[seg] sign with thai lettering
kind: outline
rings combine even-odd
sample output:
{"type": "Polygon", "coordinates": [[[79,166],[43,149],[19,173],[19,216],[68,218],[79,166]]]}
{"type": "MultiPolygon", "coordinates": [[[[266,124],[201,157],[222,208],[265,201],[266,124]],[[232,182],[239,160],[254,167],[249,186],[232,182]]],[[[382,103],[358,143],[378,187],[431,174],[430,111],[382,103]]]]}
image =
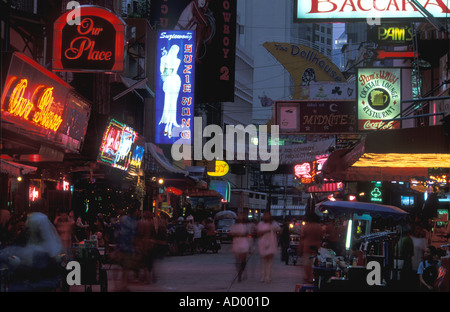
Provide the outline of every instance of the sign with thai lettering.
{"type": "Polygon", "coordinates": [[[142,163],[145,147],[145,139],[130,127],[125,124],[121,123],[114,119],[111,119],[108,124],[104,132],[97,160],[101,163],[129,172],[131,174],[137,175],[142,163]]]}
{"type": "Polygon", "coordinates": [[[155,103],[155,144],[171,144],[176,141],[180,144],[191,144],[191,140],[194,118],[194,91],[195,69],[195,32],[191,31],[171,30],[173,31],[162,31],[158,32],[157,46],[157,66],[158,70],[156,80],[155,103]]]}
{"type": "Polygon", "coordinates": [[[357,90],[358,124],[358,129],[361,131],[381,129],[397,129],[401,128],[401,122],[391,120],[400,117],[401,111],[401,69],[397,68],[359,68],[357,76],[357,90]]]}
{"type": "MultiPolygon", "coordinates": [[[[403,0],[296,0],[294,3],[294,22],[317,21],[324,21],[328,22],[332,21],[355,20],[355,19],[364,20],[376,18],[387,19],[393,19],[424,20],[423,16],[409,1],[403,0]]],[[[448,3],[442,0],[417,0],[423,7],[436,18],[446,18],[450,11],[448,3]]]]}
{"type": "Polygon", "coordinates": [[[275,104],[275,119],[279,127],[280,134],[317,133],[342,133],[355,132],[357,127],[356,118],[356,108],[355,101],[351,100],[337,101],[322,101],[314,100],[306,101],[277,101],[275,104]]]}
{"type": "Polygon", "coordinates": [[[124,69],[125,29],[125,25],[124,21],[105,8],[94,6],[80,6],[80,24],[66,22],[70,10],[55,20],[54,27],[53,61],[52,66],[54,71],[78,71],[107,72],[122,72],[124,69]]]}
{"type": "Polygon", "coordinates": [[[26,56],[16,52],[12,57],[1,99],[1,109],[2,127],[7,127],[14,132],[42,141],[49,142],[68,151],[75,152],[80,152],[84,140],[90,115],[90,104],[76,93],[71,86],[57,76],[26,56]]]}

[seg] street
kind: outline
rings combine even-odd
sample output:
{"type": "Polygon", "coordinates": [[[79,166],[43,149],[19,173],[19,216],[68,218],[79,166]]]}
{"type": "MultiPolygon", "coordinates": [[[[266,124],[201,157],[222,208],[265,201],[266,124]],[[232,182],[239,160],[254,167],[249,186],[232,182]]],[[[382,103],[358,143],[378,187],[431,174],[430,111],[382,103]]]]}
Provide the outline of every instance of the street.
{"type": "MultiPolygon", "coordinates": [[[[272,282],[263,284],[259,280],[259,258],[257,251],[250,255],[246,271],[246,278],[240,282],[237,281],[234,259],[231,249],[231,243],[223,243],[220,251],[215,254],[209,252],[204,254],[200,253],[182,256],[169,256],[157,261],[155,265],[157,272],[157,281],[149,284],[145,284],[138,281],[129,283],[130,292],[219,292],[223,293],[230,292],[294,292],[296,284],[301,283],[302,269],[300,265],[287,265],[281,261],[280,251],[275,256],[272,271],[272,282]]],[[[119,266],[113,265],[106,265],[108,272],[108,292],[116,292],[121,280],[121,270],[119,266]]],[[[85,285],[71,286],[70,291],[75,292],[85,291],[85,285]]],[[[92,291],[96,292],[100,291],[100,286],[92,285],[92,291]]]]}

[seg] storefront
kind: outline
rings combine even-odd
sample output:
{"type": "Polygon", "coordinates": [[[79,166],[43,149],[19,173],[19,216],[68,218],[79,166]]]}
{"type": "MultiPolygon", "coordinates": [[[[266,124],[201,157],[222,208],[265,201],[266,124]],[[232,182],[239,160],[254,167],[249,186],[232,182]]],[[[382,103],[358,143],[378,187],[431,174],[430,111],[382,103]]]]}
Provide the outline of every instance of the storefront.
{"type": "Polygon", "coordinates": [[[2,208],[6,208],[13,212],[21,213],[33,210],[47,212],[52,218],[58,210],[70,210],[70,192],[71,178],[64,162],[66,155],[79,154],[84,142],[91,110],[91,104],[79,95],[71,86],[54,74],[23,54],[16,52],[10,55],[9,68],[5,76],[3,90],[1,97],[2,157],[2,177],[9,182],[2,182],[1,193],[7,195],[7,200],[2,200],[2,208]]]}

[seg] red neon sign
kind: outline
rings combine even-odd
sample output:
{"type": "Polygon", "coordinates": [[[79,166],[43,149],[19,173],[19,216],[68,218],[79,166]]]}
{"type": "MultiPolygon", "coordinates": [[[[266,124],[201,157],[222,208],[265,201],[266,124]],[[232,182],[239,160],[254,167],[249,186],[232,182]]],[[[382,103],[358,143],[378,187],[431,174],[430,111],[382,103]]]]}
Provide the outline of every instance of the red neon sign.
{"type": "MultiPolygon", "coordinates": [[[[61,105],[59,108],[54,102],[53,91],[54,87],[48,87],[40,85],[35,88],[32,92],[28,92],[28,94],[33,94],[28,99],[25,94],[26,94],[28,83],[28,79],[20,79],[14,88],[11,94],[8,105],[8,112],[15,116],[21,117],[26,120],[30,120],[36,124],[46,129],[57,131],[63,121],[62,116],[63,111],[61,105]],[[37,97],[35,104],[33,99],[37,97]]],[[[17,77],[11,77],[11,83],[17,79],[17,77]]]]}
{"type": "Polygon", "coordinates": [[[69,25],[67,22],[68,11],[57,19],[54,24],[54,34],[55,42],[53,50],[53,70],[58,71],[82,71],[115,72],[122,72],[124,68],[124,58],[125,40],[124,36],[125,24],[121,19],[108,10],[104,8],[93,6],[80,6],[81,18],[80,25],[69,25]]]}

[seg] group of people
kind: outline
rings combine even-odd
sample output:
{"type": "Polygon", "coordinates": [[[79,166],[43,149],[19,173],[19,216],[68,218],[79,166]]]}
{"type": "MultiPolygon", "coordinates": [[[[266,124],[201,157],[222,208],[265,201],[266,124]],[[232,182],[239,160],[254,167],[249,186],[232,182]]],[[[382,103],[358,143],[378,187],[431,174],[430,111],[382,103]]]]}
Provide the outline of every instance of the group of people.
{"type": "Polygon", "coordinates": [[[270,283],[272,276],[272,267],[274,256],[278,249],[278,236],[281,229],[278,223],[273,218],[270,212],[264,212],[260,222],[256,224],[249,222],[245,215],[238,215],[236,222],[231,228],[231,234],[233,238],[232,247],[232,251],[235,257],[237,273],[237,277],[239,282],[245,277],[245,271],[247,264],[249,253],[253,251],[252,248],[254,240],[257,240],[257,248],[260,259],[260,282],[270,283]]]}
{"type": "Polygon", "coordinates": [[[450,292],[450,255],[442,248],[436,247],[428,243],[425,230],[419,226],[404,228],[403,234],[396,245],[397,257],[400,261],[401,266],[400,279],[401,285],[407,290],[417,290],[439,292],[450,292]]]}

